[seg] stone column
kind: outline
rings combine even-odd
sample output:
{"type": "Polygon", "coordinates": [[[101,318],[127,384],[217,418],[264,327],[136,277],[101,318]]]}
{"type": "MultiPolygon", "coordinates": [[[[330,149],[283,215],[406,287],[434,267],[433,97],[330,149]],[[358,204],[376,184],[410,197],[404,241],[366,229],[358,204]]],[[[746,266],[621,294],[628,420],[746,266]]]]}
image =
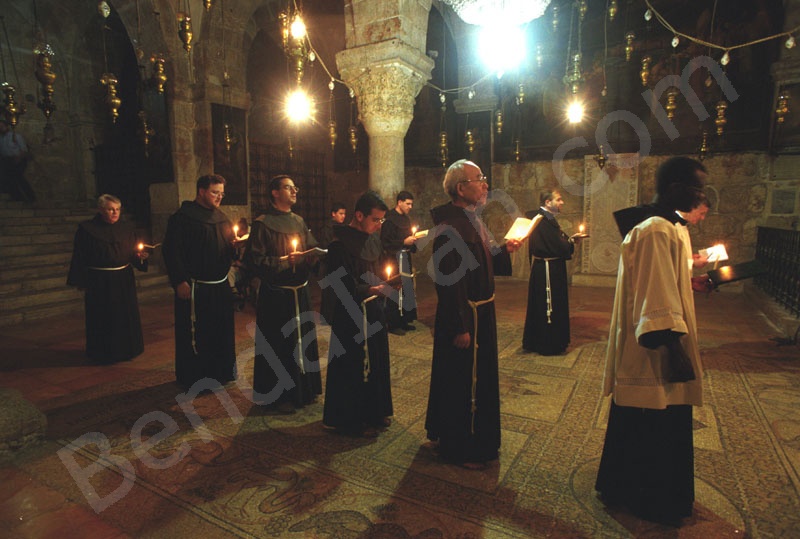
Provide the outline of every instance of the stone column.
{"type": "Polygon", "coordinates": [[[378,192],[388,200],[404,188],[404,138],[413,116],[415,99],[425,82],[430,79],[433,61],[423,53],[398,39],[361,46],[342,51],[337,54],[337,64],[344,80],[354,92],[358,103],[359,117],[369,137],[370,152],[369,159],[369,188],[378,192]]]}

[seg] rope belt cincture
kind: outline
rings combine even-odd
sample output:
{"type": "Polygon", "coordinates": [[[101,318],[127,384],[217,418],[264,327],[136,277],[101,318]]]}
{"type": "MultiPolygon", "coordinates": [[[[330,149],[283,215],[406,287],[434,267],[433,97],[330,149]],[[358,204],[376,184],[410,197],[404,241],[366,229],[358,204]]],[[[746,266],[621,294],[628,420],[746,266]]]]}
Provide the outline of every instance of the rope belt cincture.
{"type": "Polygon", "coordinates": [[[123,266],[117,267],[97,267],[87,266],[87,269],[101,271],[117,271],[122,270],[130,266],[129,262],[123,266]]]}
{"type": "Polygon", "coordinates": [[[472,310],[473,316],[473,329],[474,333],[473,344],[472,384],[471,387],[471,434],[475,434],[474,426],[475,416],[477,409],[476,388],[477,390],[477,363],[478,341],[478,318],[477,307],[493,302],[496,299],[494,293],[490,298],[483,300],[476,301],[468,300],[467,301],[472,310]]]}
{"type": "Polygon", "coordinates": [[[281,289],[292,290],[294,296],[295,314],[295,318],[297,329],[297,355],[301,374],[305,374],[303,350],[302,345],[301,322],[298,291],[308,285],[308,280],[302,284],[295,286],[279,286],[281,289]]]}
{"type": "Polygon", "coordinates": [[[557,257],[553,258],[549,258],[535,257],[534,255],[533,260],[542,260],[545,262],[546,274],[546,294],[547,308],[546,312],[547,316],[547,323],[551,324],[552,303],[552,299],[550,278],[549,261],[560,260],[557,257]]]}
{"type": "Polygon", "coordinates": [[[367,315],[366,304],[379,296],[373,295],[360,302],[363,318],[362,322],[363,324],[363,332],[364,342],[363,346],[364,350],[363,371],[363,379],[364,383],[367,383],[371,370],[368,347],[368,339],[367,328],[368,324],[367,315]]]}
{"type": "Polygon", "coordinates": [[[226,283],[228,279],[227,275],[223,278],[216,281],[208,281],[191,278],[190,312],[191,326],[191,334],[192,348],[195,355],[198,355],[196,344],[196,322],[195,299],[195,292],[196,284],[216,285],[217,284],[226,283]]]}

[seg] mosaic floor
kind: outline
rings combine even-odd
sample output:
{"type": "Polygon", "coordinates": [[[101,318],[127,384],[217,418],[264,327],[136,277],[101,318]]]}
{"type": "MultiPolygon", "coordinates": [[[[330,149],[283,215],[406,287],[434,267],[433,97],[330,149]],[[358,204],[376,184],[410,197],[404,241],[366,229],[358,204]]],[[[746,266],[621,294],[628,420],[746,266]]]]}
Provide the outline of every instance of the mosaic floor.
{"type": "MultiPolygon", "coordinates": [[[[524,353],[520,348],[527,282],[499,279],[497,296],[503,432],[501,458],[485,471],[469,471],[444,463],[423,447],[435,297],[429,283],[421,282],[418,330],[403,337],[390,335],[395,422],[376,439],[351,438],[328,432],[321,425],[322,400],[291,416],[269,415],[248,400],[252,360],[252,307],[236,314],[240,382],[219,395],[205,394],[194,401],[194,411],[175,400],[180,391],[172,382],[172,308],[169,300],[142,305],[147,352],[132,362],[106,367],[88,365],[82,355],[82,319],[46,320],[34,327],[0,328],[7,353],[0,363],[0,387],[16,388],[48,415],[48,440],[0,468],[0,528],[16,538],[220,537],[343,538],[639,537],[800,537],[800,354],[797,347],[776,346],[774,329],[737,294],[717,293],[697,300],[705,378],[706,405],[695,410],[696,510],[680,529],[648,523],[625,513],[607,510],[592,491],[609,405],[601,396],[603,360],[613,289],[573,288],[570,294],[573,344],[564,356],[545,357],[524,353]]],[[[330,328],[320,329],[320,348],[325,351],[330,328]]]]}

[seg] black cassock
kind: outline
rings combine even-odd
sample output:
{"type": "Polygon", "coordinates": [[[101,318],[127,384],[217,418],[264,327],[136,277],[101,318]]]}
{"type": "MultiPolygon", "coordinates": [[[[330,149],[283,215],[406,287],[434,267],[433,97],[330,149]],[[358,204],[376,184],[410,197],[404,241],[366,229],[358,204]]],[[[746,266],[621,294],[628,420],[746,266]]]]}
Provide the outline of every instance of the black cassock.
{"type": "MultiPolygon", "coordinates": [[[[321,318],[324,323],[331,324],[333,319],[336,300],[335,293],[331,287],[322,287],[321,297],[320,312],[321,318]]],[[[319,235],[319,244],[320,248],[327,249],[329,244],[335,240],[334,228],[342,226],[346,226],[330,219],[322,228],[319,235]]],[[[323,258],[319,265],[319,275],[320,279],[325,277],[328,272],[328,267],[327,263],[323,258]]]]}
{"type": "Polygon", "coordinates": [[[393,415],[390,376],[388,335],[380,296],[366,303],[368,359],[365,363],[363,311],[361,302],[370,297],[369,288],[380,282],[380,264],[382,248],[378,234],[370,235],[349,226],[336,227],[337,240],[330,244],[327,258],[329,278],[333,279],[337,299],[329,349],[323,423],[346,432],[359,432],[366,427],[382,425],[385,418],[393,415]]]}
{"type": "Polygon", "coordinates": [[[532,218],[539,214],[544,216],[531,234],[529,241],[529,256],[532,264],[529,285],[527,309],[523,338],[523,349],[545,355],[554,355],[563,354],[570,342],[570,329],[568,291],[568,279],[566,265],[574,250],[574,245],[560,227],[552,213],[539,209],[538,212],[528,212],[527,217],[532,218]],[[548,305],[547,285],[548,269],[550,288],[550,302],[548,305]]]}
{"type": "Polygon", "coordinates": [[[137,255],[137,242],[133,224],[122,222],[109,224],[98,214],[92,219],[80,223],[75,235],[72,259],[66,284],[85,289],[86,355],[94,361],[108,363],[132,359],[143,352],[144,347],[133,266],[142,271],[147,271],[147,262],[139,259],[137,255]]]}
{"type": "Polygon", "coordinates": [[[314,313],[310,306],[308,283],[311,267],[316,257],[307,256],[293,266],[286,260],[279,259],[293,251],[292,240],[297,240],[296,250],[301,252],[317,246],[317,242],[301,217],[291,212],[284,212],[270,206],[265,214],[254,220],[245,253],[245,263],[260,279],[256,321],[263,340],[257,336],[253,388],[258,393],[256,402],[267,405],[289,400],[297,407],[313,402],[322,389],[314,313]],[[281,382],[281,372],[291,376],[291,382],[281,382]],[[298,312],[301,330],[301,341],[298,345],[298,312]],[[303,358],[301,371],[301,349],[303,358]]]}
{"type": "Polygon", "coordinates": [[[433,356],[429,397],[425,427],[430,440],[438,441],[441,456],[453,462],[486,462],[497,458],[501,441],[496,318],[494,301],[471,308],[469,301],[480,302],[494,297],[494,270],[506,272],[510,267],[510,258],[505,247],[491,246],[484,223],[473,212],[447,203],[432,210],[435,237],[433,259],[438,300],[435,322],[433,356]],[[454,337],[468,331],[473,341],[467,349],[456,348],[453,343],[454,337]],[[477,317],[477,351],[474,413],[473,408],[473,369],[475,336],[475,313],[477,317]]]}
{"type": "MultiPolygon", "coordinates": [[[[380,235],[384,251],[385,263],[393,266],[393,273],[400,271],[407,274],[412,274],[412,267],[411,254],[417,251],[416,245],[406,246],[402,243],[408,236],[412,235],[410,218],[392,209],[386,213],[386,220],[382,225],[380,235]]],[[[402,328],[417,319],[416,302],[413,278],[409,277],[402,277],[402,312],[399,303],[396,299],[400,295],[384,299],[388,327],[393,328],[402,328]]]]}
{"type": "Polygon", "coordinates": [[[187,388],[200,379],[210,378],[221,384],[234,380],[236,376],[233,295],[227,277],[234,255],[232,224],[225,214],[217,209],[208,209],[193,201],[184,201],[180,209],[169,218],[162,250],[172,288],[185,281],[193,288],[193,300],[182,300],[175,294],[175,365],[177,382],[187,388]],[[192,310],[196,319],[192,324],[192,310]]]}

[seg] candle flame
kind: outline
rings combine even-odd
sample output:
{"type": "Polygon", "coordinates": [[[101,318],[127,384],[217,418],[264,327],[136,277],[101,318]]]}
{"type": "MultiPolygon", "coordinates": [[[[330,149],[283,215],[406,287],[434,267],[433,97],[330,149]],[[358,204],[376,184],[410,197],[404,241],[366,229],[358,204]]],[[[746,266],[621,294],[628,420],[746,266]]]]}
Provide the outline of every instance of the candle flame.
{"type": "Polygon", "coordinates": [[[392,267],[387,265],[386,269],[387,279],[391,277],[392,269],[392,267]]]}
{"type": "Polygon", "coordinates": [[[234,225],[233,227],[233,231],[236,237],[238,238],[239,234],[238,235],[239,230],[239,226],[238,225],[234,225]]]}
{"type": "Polygon", "coordinates": [[[582,233],[584,232],[585,228],[583,224],[580,224],[579,227],[579,233],[583,234],[582,233]]]}
{"type": "Polygon", "coordinates": [[[413,226],[411,230],[412,232],[412,236],[414,233],[415,235],[417,231],[417,227],[415,226],[413,226]]]}
{"type": "Polygon", "coordinates": [[[294,251],[296,252],[297,250],[298,240],[295,238],[296,239],[292,239],[292,246],[294,251]]]}
{"type": "Polygon", "coordinates": [[[140,242],[137,247],[139,251],[142,251],[144,248],[144,244],[140,242]]]}

